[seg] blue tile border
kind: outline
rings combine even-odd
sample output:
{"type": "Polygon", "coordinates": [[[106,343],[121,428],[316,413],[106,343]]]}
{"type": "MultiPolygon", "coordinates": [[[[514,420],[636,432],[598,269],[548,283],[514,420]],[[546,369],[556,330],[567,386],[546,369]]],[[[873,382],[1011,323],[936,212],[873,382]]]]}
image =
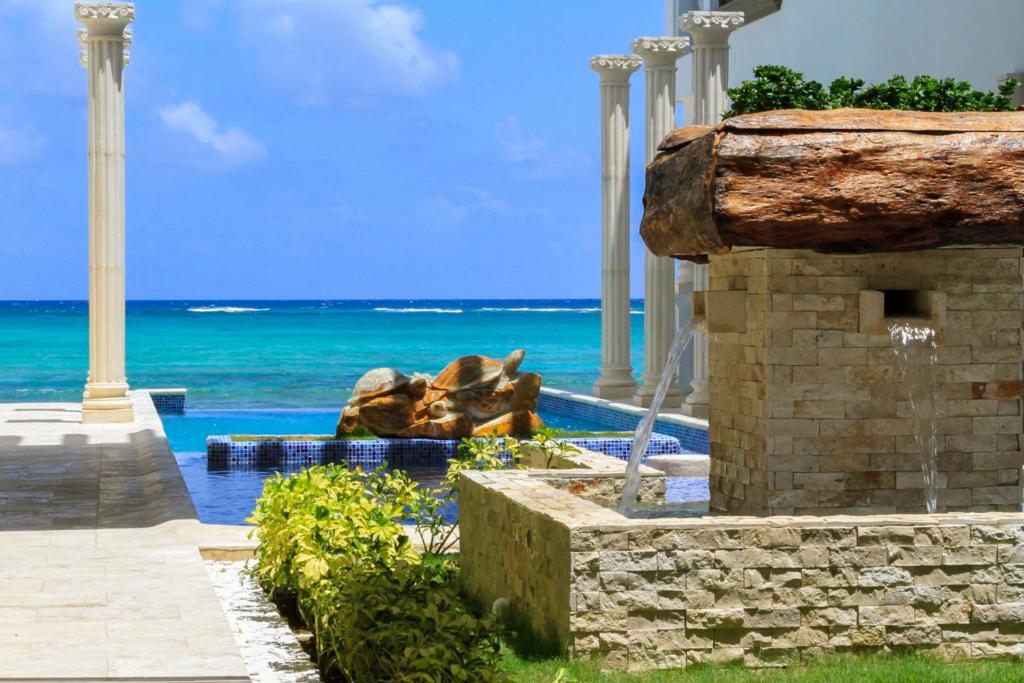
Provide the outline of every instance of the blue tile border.
{"type": "Polygon", "coordinates": [[[158,414],[163,415],[185,415],[187,391],[183,389],[174,388],[176,389],[150,389],[146,390],[150,397],[158,414]]]}
{"type": "MultiPolygon", "coordinates": [[[[209,466],[230,469],[253,467],[302,466],[346,462],[353,466],[373,468],[385,462],[394,467],[446,467],[448,459],[454,457],[460,442],[452,440],[409,439],[311,440],[269,440],[233,441],[229,436],[215,435],[207,437],[207,461],[209,466]]],[[[631,437],[588,437],[563,440],[581,448],[602,453],[623,460],[628,459],[632,443],[631,437]]],[[[661,434],[653,434],[645,455],[668,455],[681,453],[679,441],[674,437],[661,434]]]]}
{"type": "MultiPolygon", "coordinates": [[[[633,431],[639,423],[641,415],[617,409],[608,405],[589,400],[585,402],[575,398],[569,392],[557,391],[543,391],[538,398],[538,408],[558,414],[587,420],[607,425],[612,428],[633,431]]],[[[655,421],[655,433],[677,438],[684,453],[705,454],[709,453],[708,430],[660,418],[655,421]]]]}

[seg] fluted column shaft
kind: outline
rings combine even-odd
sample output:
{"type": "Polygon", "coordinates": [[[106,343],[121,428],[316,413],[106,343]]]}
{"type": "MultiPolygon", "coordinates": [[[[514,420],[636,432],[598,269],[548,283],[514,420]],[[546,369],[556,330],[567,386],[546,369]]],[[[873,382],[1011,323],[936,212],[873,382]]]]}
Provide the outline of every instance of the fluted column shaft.
{"type": "MultiPolygon", "coordinates": [[[[636,401],[642,405],[649,405],[663,373],[676,328],[675,281],[675,264],[673,258],[656,256],[645,248],[644,261],[645,270],[644,329],[644,367],[642,386],[637,390],[636,401]]],[[[675,127],[675,98],[676,62],[689,45],[685,38],[639,38],[633,42],[632,51],[644,59],[645,76],[645,166],[652,161],[663,137],[675,127]]],[[[683,396],[677,384],[672,383],[664,402],[663,407],[678,407],[683,396]]]]}
{"type": "Polygon", "coordinates": [[[82,59],[88,74],[88,174],[89,198],[89,373],[83,396],[82,422],[131,422],[133,416],[125,370],[125,147],[123,73],[130,34],[126,28],[134,17],[134,5],[125,3],[82,3],[75,6],[76,17],[86,26],[80,32],[82,59]]]}
{"type": "Polygon", "coordinates": [[[629,221],[629,77],[640,67],[640,59],[627,55],[605,55],[592,58],[591,67],[600,74],[602,201],[602,274],[601,335],[602,362],[599,378],[592,389],[595,396],[618,399],[632,396],[636,385],[632,375],[630,344],[629,221]]]}
{"type": "MultiPolygon", "coordinates": [[[[719,123],[722,114],[727,108],[729,35],[743,24],[744,16],[742,12],[706,12],[695,11],[683,13],[679,21],[680,28],[689,33],[692,41],[693,61],[694,114],[692,123],[696,125],[714,125],[719,123]]],[[[708,334],[699,332],[694,339],[692,389],[686,400],[689,413],[695,416],[708,417],[708,334]]],[[[708,265],[693,265],[693,292],[705,291],[708,287],[708,265]]]]}

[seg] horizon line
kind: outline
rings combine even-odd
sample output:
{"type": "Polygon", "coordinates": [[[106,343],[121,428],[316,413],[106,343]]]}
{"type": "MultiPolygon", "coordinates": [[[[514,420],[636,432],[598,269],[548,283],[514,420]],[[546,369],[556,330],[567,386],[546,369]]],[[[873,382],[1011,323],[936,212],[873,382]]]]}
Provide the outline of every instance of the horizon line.
{"type": "MultiPolygon", "coordinates": [[[[333,298],[316,297],[312,298],[140,298],[126,299],[126,303],[141,302],[159,303],[178,302],[420,302],[427,301],[431,302],[502,301],[601,301],[600,297],[535,297],[455,298],[333,298]]],[[[58,298],[41,298],[35,299],[13,298],[0,298],[0,303],[88,303],[88,299],[58,298]]],[[[630,298],[630,301],[645,301],[642,297],[630,298]]]]}

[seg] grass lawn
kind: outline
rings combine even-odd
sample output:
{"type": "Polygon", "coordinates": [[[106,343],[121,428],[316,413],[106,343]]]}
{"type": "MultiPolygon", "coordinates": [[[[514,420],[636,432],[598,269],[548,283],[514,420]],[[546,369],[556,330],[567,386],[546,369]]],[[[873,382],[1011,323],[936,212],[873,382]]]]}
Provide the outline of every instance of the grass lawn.
{"type": "Polygon", "coordinates": [[[501,669],[518,683],[588,683],[592,681],[604,683],[734,683],[750,681],[772,683],[917,683],[934,681],[948,683],[1024,682],[1024,664],[1010,661],[975,661],[950,663],[920,655],[888,655],[832,656],[813,662],[782,669],[746,669],[736,665],[703,665],[683,670],[660,671],[645,673],[602,673],[599,665],[555,659],[528,661],[506,651],[501,669]]]}

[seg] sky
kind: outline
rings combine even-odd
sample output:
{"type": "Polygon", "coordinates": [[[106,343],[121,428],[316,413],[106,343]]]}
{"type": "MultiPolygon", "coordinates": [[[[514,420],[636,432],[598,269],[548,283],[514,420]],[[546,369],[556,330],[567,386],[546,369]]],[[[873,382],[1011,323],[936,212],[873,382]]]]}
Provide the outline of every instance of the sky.
{"type": "MultiPolygon", "coordinates": [[[[658,0],[528,0],[521,2],[458,0],[137,0],[130,64],[126,72],[127,286],[129,299],[571,298],[600,296],[600,136],[598,76],[587,65],[592,54],[628,52],[632,38],[661,33],[664,4],[658,0]]],[[[72,0],[0,0],[0,299],[86,299],[88,290],[85,70],[79,65],[72,0]]],[[[632,295],[642,297],[642,244],[635,232],[642,208],[642,72],[632,80],[632,295]]]]}

